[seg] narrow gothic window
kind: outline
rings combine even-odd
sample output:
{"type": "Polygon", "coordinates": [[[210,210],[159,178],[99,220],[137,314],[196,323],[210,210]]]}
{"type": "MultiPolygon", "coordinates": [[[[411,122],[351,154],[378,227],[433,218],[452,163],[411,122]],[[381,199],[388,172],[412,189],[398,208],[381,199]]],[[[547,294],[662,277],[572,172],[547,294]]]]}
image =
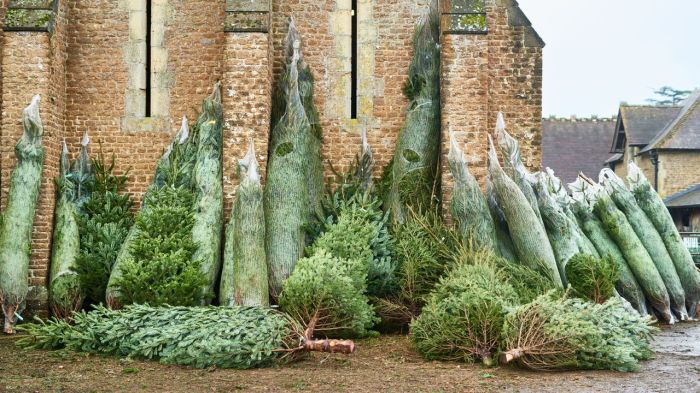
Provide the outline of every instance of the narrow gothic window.
{"type": "Polygon", "coordinates": [[[352,17],[351,25],[352,23],[351,32],[352,36],[351,53],[351,119],[357,119],[358,109],[358,10],[357,6],[358,2],[357,0],[352,0],[352,17]]]}
{"type": "Polygon", "coordinates": [[[146,75],[145,82],[145,117],[151,117],[151,99],[152,77],[153,71],[151,66],[152,64],[152,0],[147,0],[146,5],[146,35],[145,39],[146,43],[145,64],[146,75]]]}

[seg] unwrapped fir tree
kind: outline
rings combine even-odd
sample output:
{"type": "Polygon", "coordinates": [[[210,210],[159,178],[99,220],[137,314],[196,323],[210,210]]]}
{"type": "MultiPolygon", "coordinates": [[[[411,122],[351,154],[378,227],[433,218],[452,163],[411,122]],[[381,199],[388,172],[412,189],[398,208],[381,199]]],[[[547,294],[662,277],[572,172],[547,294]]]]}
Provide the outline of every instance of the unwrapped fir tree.
{"type": "Polygon", "coordinates": [[[671,302],[671,308],[682,322],[688,318],[688,313],[686,307],[685,294],[681,282],[671,258],[661,237],[650,220],[638,205],[633,195],[625,186],[623,181],[609,168],[604,168],[600,174],[600,181],[605,187],[618,208],[624,212],[629,223],[642,242],[663,280],[671,302]]]}
{"type": "Polygon", "coordinates": [[[691,318],[699,317],[700,309],[700,277],[694,263],[692,256],[680,236],[671,216],[662,199],[652,187],[642,172],[634,163],[630,163],[627,177],[632,191],[639,206],[646,214],[662,238],[668,252],[672,258],[675,268],[685,292],[687,309],[691,318]]]}
{"type": "Polygon", "coordinates": [[[495,225],[486,200],[477,181],[469,171],[464,155],[457,142],[454,133],[450,131],[450,150],[448,156],[449,165],[454,181],[454,186],[451,203],[452,218],[455,222],[459,232],[465,242],[472,243],[475,248],[482,248],[494,251],[498,251],[495,225]]]}
{"type": "Polygon", "coordinates": [[[268,269],[264,245],[265,237],[265,224],[263,204],[263,193],[252,139],[247,154],[243,159],[238,161],[238,171],[239,183],[229,223],[227,228],[224,255],[219,294],[219,305],[231,307],[235,305],[252,306],[269,306],[268,269]]]}
{"type": "Polygon", "coordinates": [[[437,9],[434,5],[429,13],[416,29],[413,42],[413,58],[409,68],[409,76],[404,89],[405,94],[409,100],[409,107],[404,125],[397,138],[395,152],[391,162],[385,171],[381,189],[384,200],[384,209],[390,211],[392,224],[402,224],[406,219],[407,214],[406,207],[410,207],[417,211],[430,208],[434,203],[433,197],[439,194],[438,175],[439,148],[441,136],[440,111],[440,75],[439,18],[437,9]]]}
{"type": "Polygon", "coordinates": [[[41,181],[41,175],[44,158],[44,149],[42,145],[43,127],[39,112],[40,97],[36,95],[28,107],[24,109],[22,117],[23,133],[15,147],[17,163],[10,180],[6,207],[0,222],[0,299],[4,316],[4,332],[10,334],[14,333],[14,327],[17,321],[17,316],[23,311],[28,290],[28,273],[31,250],[32,231],[41,181]]]}
{"type": "Polygon", "coordinates": [[[82,287],[79,275],[76,271],[80,245],[79,216],[81,212],[81,206],[89,196],[89,191],[85,183],[89,183],[92,179],[92,172],[87,151],[89,140],[86,132],[81,143],[81,152],[73,167],[75,171],[70,170],[68,150],[64,140],[60,161],[60,175],[56,182],[58,198],[55,214],[55,220],[52,246],[49,288],[49,295],[50,307],[53,315],[59,318],[69,318],[82,307],[86,289],[82,287]]]}
{"type": "Polygon", "coordinates": [[[306,244],[306,230],[320,211],[316,205],[320,202],[320,193],[322,189],[322,173],[319,175],[320,155],[320,130],[312,100],[313,83],[309,69],[303,61],[301,53],[301,41],[292,20],[285,44],[286,55],[285,59],[286,71],[279,86],[275,105],[277,114],[283,113],[273,126],[270,142],[266,184],[264,192],[264,206],[266,225],[265,245],[269,269],[271,295],[276,298],[281,292],[283,283],[292,273],[297,262],[303,255],[306,244]]]}
{"type": "Polygon", "coordinates": [[[134,221],[131,209],[133,205],[130,195],[124,192],[127,179],[127,174],[117,176],[113,173],[115,168],[115,159],[114,154],[108,164],[101,153],[92,162],[94,178],[86,185],[90,194],[81,207],[81,213],[78,217],[78,227],[80,235],[80,251],[76,258],[75,269],[85,296],[85,303],[95,305],[105,302],[105,293],[111,272],[122,244],[126,238],[134,221]]]}

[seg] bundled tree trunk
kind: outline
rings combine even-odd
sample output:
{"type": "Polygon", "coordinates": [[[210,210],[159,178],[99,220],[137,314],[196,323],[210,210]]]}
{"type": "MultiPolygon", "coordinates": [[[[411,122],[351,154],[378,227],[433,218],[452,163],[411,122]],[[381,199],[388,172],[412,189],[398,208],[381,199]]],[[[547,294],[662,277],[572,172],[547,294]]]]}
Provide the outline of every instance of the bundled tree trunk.
{"type": "Polygon", "coordinates": [[[634,163],[630,163],[628,173],[628,179],[638,205],[646,214],[662,238],[667,250],[671,257],[685,293],[687,309],[691,318],[700,317],[700,277],[695,266],[692,256],[681,238],[670,214],[659,194],[654,190],[642,172],[634,163]]]}
{"type": "Polygon", "coordinates": [[[620,278],[616,284],[616,288],[621,296],[631,303],[633,308],[638,311],[641,315],[648,315],[644,294],[620,249],[607,233],[602,222],[594,215],[586,199],[585,192],[586,184],[579,178],[576,182],[571,184],[574,201],[572,205],[572,210],[576,216],[582,229],[597,249],[600,257],[609,257],[616,265],[620,274],[620,278]]]}
{"type": "Polygon", "coordinates": [[[601,182],[605,185],[616,205],[624,212],[631,226],[640,239],[643,239],[643,244],[651,257],[663,281],[668,292],[671,304],[671,308],[682,321],[688,318],[684,291],[672,260],[661,237],[650,220],[637,204],[633,194],[626,188],[622,180],[618,177],[611,170],[606,168],[600,174],[601,182]]]}
{"type": "Polygon", "coordinates": [[[252,140],[248,152],[244,159],[238,162],[238,167],[240,183],[227,229],[223,266],[220,285],[219,298],[220,305],[229,306],[239,305],[248,306],[269,306],[268,268],[265,251],[265,224],[263,204],[263,192],[258,171],[258,166],[252,140]]]}
{"type": "Polygon", "coordinates": [[[414,54],[409,70],[409,77],[404,89],[406,95],[410,102],[404,125],[399,134],[396,144],[396,149],[390,165],[386,170],[383,182],[384,208],[390,211],[392,223],[399,224],[405,222],[407,205],[415,211],[427,210],[432,204],[436,190],[439,150],[441,135],[440,112],[440,60],[439,37],[439,17],[434,6],[423,22],[418,26],[413,43],[414,54]]]}
{"type": "Polygon", "coordinates": [[[0,225],[0,300],[5,318],[4,333],[12,334],[19,314],[23,311],[28,290],[28,272],[31,249],[32,230],[41,180],[41,175],[44,158],[44,150],[42,146],[43,125],[39,113],[40,96],[36,95],[28,107],[24,109],[22,118],[23,134],[16,145],[15,150],[17,164],[11,176],[7,203],[0,225]]]}
{"type": "Polygon", "coordinates": [[[606,231],[618,246],[639,284],[651,306],[663,321],[670,323],[677,321],[671,312],[669,296],[661,276],[648,252],[623,213],[618,209],[606,190],[598,185],[592,184],[593,189],[590,195],[593,210],[604,226],[606,231]]]}
{"type": "MultiPolygon", "coordinates": [[[[155,193],[161,188],[169,184],[175,187],[181,186],[190,187],[192,183],[191,168],[196,158],[196,146],[190,135],[187,119],[183,117],[182,127],[157,163],[154,179],[144,196],[139,215],[149,210],[148,202],[149,196],[155,193]],[[174,169],[171,157],[176,149],[182,157],[181,163],[174,169]]],[[[132,225],[122,245],[113,266],[106,289],[106,305],[111,308],[119,308],[123,305],[118,301],[121,296],[117,283],[121,281],[123,273],[122,268],[125,262],[133,259],[132,250],[134,243],[141,235],[138,225],[132,225]]]]}
{"type": "Polygon", "coordinates": [[[489,135],[489,172],[493,183],[494,191],[498,205],[502,210],[507,222],[514,248],[520,262],[536,270],[540,270],[550,278],[554,284],[562,287],[563,283],[557,265],[556,259],[545,230],[540,220],[532,208],[530,203],[516,183],[507,176],[500,165],[493,142],[489,135]]]}
{"type": "Polygon", "coordinates": [[[477,248],[483,248],[497,251],[496,229],[486,200],[477,181],[469,171],[463,152],[458,145],[453,132],[450,132],[450,148],[448,160],[454,181],[454,186],[451,203],[451,211],[453,220],[455,220],[458,230],[464,241],[470,243],[477,248]]]}
{"type": "MultiPolygon", "coordinates": [[[[305,229],[312,220],[312,213],[317,209],[313,206],[320,201],[319,192],[321,185],[315,185],[319,180],[320,151],[317,145],[320,141],[320,130],[313,115],[309,116],[304,105],[303,96],[309,99],[311,92],[302,95],[301,89],[312,89],[313,85],[311,79],[301,86],[300,71],[306,69],[301,56],[301,43],[292,20],[289,27],[286,46],[287,52],[286,63],[287,69],[282,83],[284,87],[284,97],[280,100],[285,106],[285,111],[275,126],[271,135],[266,186],[264,192],[264,208],[266,224],[265,245],[269,269],[270,293],[275,298],[279,296],[283,283],[291,274],[298,259],[302,257],[306,243],[306,233],[305,229]]],[[[311,77],[305,70],[302,74],[311,77]]],[[[307,106],[312,107],[312,103],[308,101],[307,106]]]]}
{"type": "Polygon", "coordinates": [[[87,150],[89,139],[86,133],[81,144],[81,152],[71,171],[69,163],[68,150],[64,140],[62,153],[60,159],[60,177],[56,180],[59,198],[56,206],[54,232],[53,234],[49,290],[51,311],[56,318],[68,319],[81,308],[84,295],[76,269],[76,263],[80,250],[80,237],[78,221],[79,204],[87,195],[88,188],[83,185],[91,179],[91,167],[87,150]]]}
{"type": "Polygon", "coordinates": [[[202,288],[202,295],[203,303],[208,303],[214,296],[214,288],[221,269],[221,243],[223,223],[223,193],[222,154],[223,132],[223,110],[221,98],[221,85],[218,81],[214,87],[212,94],[204,101],[202,114],[197,122],[198,134],[196,162],[194,168],[194,190],[197,196],[194,209],[195,222],[192,231],[192,240],[199,246],[191,259],[201,261],[201,270],[208,280],[208,284],[202,288]]]}

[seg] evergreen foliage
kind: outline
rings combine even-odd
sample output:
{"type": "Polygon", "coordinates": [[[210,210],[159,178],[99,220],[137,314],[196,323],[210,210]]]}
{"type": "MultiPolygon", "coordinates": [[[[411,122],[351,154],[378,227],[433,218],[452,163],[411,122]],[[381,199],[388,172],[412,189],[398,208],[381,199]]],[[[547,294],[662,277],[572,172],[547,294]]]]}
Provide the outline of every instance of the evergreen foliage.
{"type": "Polygon", "coordinates": [[[11,175],[6,207],[0,221],[0,301],[5,319],[4,332],[10,334],[14,332],[14,326],[17,320],[16,315],[22,312],[28,289],[28,273],[31,250],[31,242],[32,230],[41,180],[41,175],[44,158],[44,149],[42,145],[43,126],[39,113],[40,96],[36,95],[22,114],[23,134],[15,146],[15,154],[17,158],[17,164],[11,175]]]}
{"type": "Polygon", "coordinates": [[[342,259],[333,256],[322,249],[318,249],[313,256],[299,260],[293,274],[285,282],[279,301],[281,308],[302,325],[311,327],[312,331],[323,335],[336,337],[344,335],[364,336],[375,323],[376,318],[368,299],[365,295],[368,266],[368,260],[356,259],[342,259]]]}
{"type": "Polygon", "coordinates": [[[136,219],[135,227],[138,235],[130,246],[130,257],[122,263],[121,275],[114,283],[120,294],[119,302],[123,305],[130,304],[149,304],[155,306],[166,304],[176,306],[193,306],[210,299],[203,299],[200,287],[207,284],[207,278],[201,271],[201,261],[193,258],[198,245],[190,238],[195,219],[192,210],[195,198],[192,192],[183,188],[164,187],[146,195],[144,202],[148,207],[136,219]]]}
{"type": "Polygon", "coordinates": [[[283,314],[268,309],[248,307],[219,308],[209,307],[164,307],[156,308],[145,305],[132,305],[116,311],[99,306],[92,312],[75,314],[73,325],[61,320],[25,325],[21,328],[29,334],[18,342],[19,347],[37,349],[55,349],[66,348],[73,351],[148,359],[159,359],[161,363],[205,368],[212,367],[245,369],[272,365],[282,360],[285,349],[297,344],[298,336],[294,335],[295,325],[283,314]]]}
{"type": "Polygon", "coordinates": [[[85,295],[85,301],[90,304],[98,304],[104,302],[106,289],[110,274],[122,244],[127,236],[134,220],[131,211],[133,204],[129,195],[124,193],[127,175],[114,175],[115,159],[113,155],[109,164],[105,160],[101,153],[92,163],[95,178],[87,185],[90,196],[81,207],[82,214],[78,216],[78,225],[80,237],[80,250],[76,258],[75,270],[85,295]]]}
{"type": "Polygon", "coordinates": [[[385,170],[379,191],[383,196],[385,210],[390,211],[392,223],[399,224],[405,222],[407,213],[406,206],[416,210],[427,209],[435,203],[434,197],[439,194],[438,162],[440,138],[440,72],[439,19],[437,10],[434,6],[417,28],[413,39],[413,57],[409,69],[409,75],[404,89],[410,101],[405,123],[398,136],[395,152],[390,164],[385,170]]]}
{"type": "Polygon", "coordinates": [[[493,364],[493,356],[500,345],[502,325],[508,308],[518,303],[519,298],[512,286],[503,281],[497,269],[487,264],[478,264],[474,265],[460,264],[436,286],[421,314],[411,325],[413,341],[419,353],[427,359],[470,361],[482,360],[487,365],[493,364]]]}
{"type": "Polygon", "coordinates": [[[393,227],[393,235],[395,240],[394,251],[394,257],[397,265],[396,272],[398,287],[394,294],[383,298],[375,299],[375,307],[383,322],[388,325],[401,327],[405,326],[418,316],[428,296],[443,275],[455,264],[456,252],[462,245],[457,233],[445,227],[437,214],[433,212],[422,214],[409,210],[406,222],[402,225],[393,227]]]}
{"type": "Polygon", "coordinates": [[[602,304],[595,304],[580,299],[556,296],[549,294],[540,297],[532,302],[517,308],[508,314],[503,326],[504,352],[501,356],[502,362],[514,361],[525,367],[538,370],[567,369],[577,368],[588,369],[605,369],[621,371],[638,371],[638,361],[650,359],[652,353],[650,346],[651,334],[655,329],[651,327],[649,317],[642,317],[626,311],[620,299],[612,298],[602,304]]]}
{"type": "Polygon", "coordinates": [[[585,254],[575,254],[569,261],[566,268],[566,274],[570,285],[577,296],[600,305],[615,295],[615,283],[619,280],[620,272],[610,257],[598,258],[585,254]]]}

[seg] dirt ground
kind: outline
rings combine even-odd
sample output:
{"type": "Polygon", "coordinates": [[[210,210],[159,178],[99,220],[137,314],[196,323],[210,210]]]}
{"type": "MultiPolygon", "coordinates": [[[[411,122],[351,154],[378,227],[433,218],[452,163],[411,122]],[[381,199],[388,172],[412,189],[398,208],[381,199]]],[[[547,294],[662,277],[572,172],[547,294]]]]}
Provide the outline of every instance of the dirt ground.
{"type": "Polygon", "coordinates": [[[237,391],[266,392],[477,392],[500,391],[545,392],[700,392],[700,322],[667,328],[657,336],[654,344],[657,354],[654,360],[644,363],[640,373],[579,372],[534,373],[510,368],[485,368],[475,365],[423,361],[412,349],[405,336],[389,336],[357,341],[357,353],[349,357],[318,355],[286,367],[247,371],[225,370],[201,370],[161,365],[157,363],[70,353],[65,351],[25,351],[15,348],[13,337],[0,336],[0,392],[233,392],[237,391]]]}

